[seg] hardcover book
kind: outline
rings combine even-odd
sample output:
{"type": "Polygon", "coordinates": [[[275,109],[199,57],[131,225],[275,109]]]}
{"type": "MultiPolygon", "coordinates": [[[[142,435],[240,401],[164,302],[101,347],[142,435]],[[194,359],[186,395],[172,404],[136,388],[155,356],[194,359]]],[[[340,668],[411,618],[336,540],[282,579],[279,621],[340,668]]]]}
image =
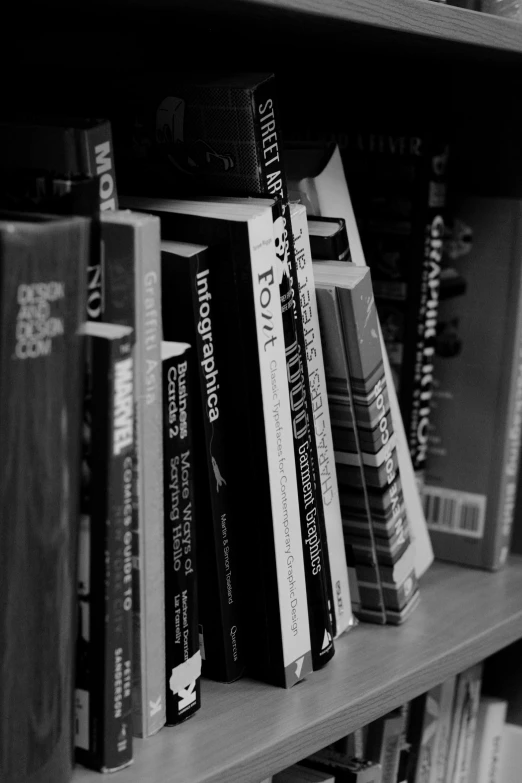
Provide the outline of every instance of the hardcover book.
{"type": "Polygon", "coordinates": [[[291,215],[298,283],[304,331],[311,399],[316,439],[321,492],[325,522],[331,586],[330,590],[333,597],[334,621],[334,631],[336,637],[354,625],[348,579],[348,571],[344,546],[342,521],[334,451],[320,331],[310,244],[308,237],[309,223],[304,205],[291,204],[291,215]]]}
{"type": "Polygon", "coordinates": [[[344,218],[338,218],[318,216],[308,216],[308,228],[312,257],[315,261],[322,260],[341,260],[350,261],[350,251],[346,229],[346,224],[344,218]]]}
{"type": "Polygon", "coordinates": [[[376,557],[387,622],[401,622],[418,602],[418,586],[415,572],[413,549],[409,533],[409,523],[404,502],[390,409],[370,273],[369,269],[339,262],[321,262],[313,264],[321,318],[327,320],[326,308],[336,308],[338,336],[334,337],[328,327],[321,333],[326,356],[328,340],[333,339],[343,350],[348,378],[329,373],[331,404],[336,404],[333,435],[341,494],[341,505],[347,540],[354,558],[362,567],[366,558],[376,557]],[[351,388],[347,399],[345,389],[351,388]]]}
{"type": "Polygon", "coordinates": [[[165,724],[165,633],[162,403],[161,364],[161,336],[160,319],[161,295],[160,223],[157,217],[120,210],[103,212],[100,219],[105,248],[106,286],[105,319],[134,328],[134,376],[136,452],[133,503],[133,576],[133,729],[135,736],[150,736],[165,724]]]}
{"type": "MultiPolygon", "coordinates": [[[[443,285],[433,365],[435,391],[424,494],[425,510],[435,555],[440,559],[496,570],[504,564],[509,551],[515,505],[521,435],[519,420],[522,397],[522,386],[519,381],[522,369],[522,280],[521,276],[522,202],[514,199],[462,196],[455,196],[453,230],[446,243],[445,268],[453,269],[466,284],[457,288],[443,285]]],[[[454,279],[455,275],[444,275],[443,279],[454,279]]]]}
{"type": "Polygon", "coordinates": [[[165,548],[165,623],[167,688],[166,693],[166,725],[175,725],[192,716],[201,707],[201,656],[199,648],[197,586],[196,527],[196,490],[193,467],[194,454],[192,444],[193,413],[192,392],[192,348],[186,343],[162,341],[164,490],[165,548]]]}
{"type": "Polygon", "coordinates": [[[0,779],[5,783],[70,783],[73,763],[73,720],[74,662],[76,635],[76,577],[79,513],[81,422],[83,388],[83,353],[80,329],[85,316],[86,282],[90,229],[87,218],[45,218],[36,214],[24,218],[0,221],[0,439],[3,453],[0,480],[0,586],[3,598],[0,607],[0,691],[3,699],[0,714],[0,779]]]}
{"type": "Polygon", "coordinates": [[[133,367],[131,328],[99,322],[88,322],[82,331],[86,337],[86,375],[85,380],[80,543],[79,550],[78,591],[79,613],[76,664],[75,717],[75,754],[78,762],[103,772],[116,771],[132,762],[132,510],[134,435],[133,367]]]}
{"type": "Polygon", "coordinates": [[[310,637],[293,444],[282,319],[277,282],[276,256],[273,247],[273,223],[271,207],[245,203],[239,204],[182,201],[127,197],[124,201],[129,207],[160,215],[163,239],[204,243],[214,248],[226,279],[227,340],[234,349],[227,352],[227,372],[236,386],[236,420],[241,423],[242,452],[248,456],[237,464],[242,483],[241,507],[248,510],[249,525],[241,539],[242,561],[248,567],[241,577],[256,588],[245,593],[247,613],[243,614],[248,625],[249,668],[252,675],[284,687],[290,687],[311,671],[310,637]]]}
{"type": "Polygon", "coordinates": [[[240,499],[242,491],[240,473],[237,469],[237,445],[230,435],[237,420],[234,385],[227,368],[228,335],[226,327],[228,294],[226,290],[227,276],[221,268],[220,261],[208,246],[164,240],[162,244],[162,311],[163,335],[166,340],[184,340],[192,345],[197,359],[194,365],[193,391],[195,398],[193,404],[194,468],[197,479],[198,505],[198,580],[200,616],[204,642],[203,675],[231,683],[243,674],[246,664],[246,647],[241,613],[239,539],[243,514],[240,499]]]}
{"type": "Polygon", "coordinates": [[[381,783],[396,783],[399,769],[399,762],[403,739],[406,728],[404,710],[398,709],[385,715],[381,718],[369,724],[366,743],[365,757],[379,764],[382,770],[381,783]]]}

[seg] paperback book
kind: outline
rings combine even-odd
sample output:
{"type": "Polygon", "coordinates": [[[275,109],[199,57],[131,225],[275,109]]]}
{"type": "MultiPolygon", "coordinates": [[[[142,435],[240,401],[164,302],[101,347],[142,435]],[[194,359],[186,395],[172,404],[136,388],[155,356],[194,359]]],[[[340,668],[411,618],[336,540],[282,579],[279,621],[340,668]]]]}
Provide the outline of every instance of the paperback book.
{"type": "Polygon", "coordinates": [[[132,502],[134,439],[132,328],[99,322],[87,322],[83,331],[86,338],[86,364],[84,400],[81,511],[78,574],[78,599],[79,609],[75,688],[75,755],[80,763],[102,772],[116,771],[132,762],[132,502]]]}
{"type": "Polygon", "coordinates": [[[161,243],[162,257],[162,313],[163,335],[166,340],[184,340],[192,345],[197,360],[192,371],[193,406],[194,472],[197,477],[198,499],[198,571],[199,611],[204,653],[203,674],[211,678],[231,682],[239,678],[244,672],[246,664],[246,650],[239,592],[240,571],[239,542],[243,512],[239,499],[243,491],[237,466],[236,442],[230,436],[236,421],[234,384],[229,376],[227,365],[228,334],[226,327],[228,294],[226,290],[227,276],[221,269],[220,259],[205,245],[165,240],[161,243]]]}
{"type": "Polygon", "coordinates": [[[196,525],[196,490],[193,466],[194,456],[192,441],[193,414],[192,393],[193,354],[190,346],[185,343],[162,341],[163,428],[165,551],[165,646],[167,683],[166,696],[166,725],[175,725],[192,716],[201,707],[201,656],[199,648],[197,588],[196,525]]]}

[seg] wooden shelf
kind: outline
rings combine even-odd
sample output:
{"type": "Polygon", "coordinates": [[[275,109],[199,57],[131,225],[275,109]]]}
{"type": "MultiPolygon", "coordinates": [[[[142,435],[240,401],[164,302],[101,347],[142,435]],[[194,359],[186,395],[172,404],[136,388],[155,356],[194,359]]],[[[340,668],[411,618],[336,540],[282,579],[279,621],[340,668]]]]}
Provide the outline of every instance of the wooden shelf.
{"type": "MultiPolygon", "coordinates": [[[[421,582],[421,603],[403,627],[379,627],[362,624],[346,634],[336,644],[336,656],[323,671],[316,672],[305,682],[287,692],[246,678],[229,686],[207,681],[203,682],[202,707],[197,715],[177,728],[165,728],[152,738],[135,741],[135,760],[133,766],[116,774],[116,783],[230,783],[259,783],[264,777],[289,765],[421,693],[451,675],[477,662],[522,637],[522,558],[513,558],[504,570],[495,574],[436,563],[421,582]]],[[[72,783],[98,783],[100,775],[78,767],[72,783]]]]}

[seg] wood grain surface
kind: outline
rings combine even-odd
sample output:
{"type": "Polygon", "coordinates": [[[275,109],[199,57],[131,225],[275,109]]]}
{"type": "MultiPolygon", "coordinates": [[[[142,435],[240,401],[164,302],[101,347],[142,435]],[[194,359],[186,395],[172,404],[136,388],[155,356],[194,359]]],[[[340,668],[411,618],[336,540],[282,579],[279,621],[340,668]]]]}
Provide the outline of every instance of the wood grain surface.
{"type": "MultiPolygon", "coordinates": [[[[522,637],[522,558],[513,558],[503,572],[491,573],[436,562],[421,582],[421,604],[402,627],[380,627],[362,624],[350,631],[336,642],[336,654],[327,667],[287,692],[246,678],[228,686],[205,680],[202,684],[202,706],[199,713],[181,726],[162,729],[155,737],[135,742],[135,761],[131,767],[116,774],[118,783],[257,783],[266,776],[291,764],[433,686],[450,675],[463,669],[522,637]]],[[[96,783],[97,775],[77,766],[72,783],[96,783]]]]}

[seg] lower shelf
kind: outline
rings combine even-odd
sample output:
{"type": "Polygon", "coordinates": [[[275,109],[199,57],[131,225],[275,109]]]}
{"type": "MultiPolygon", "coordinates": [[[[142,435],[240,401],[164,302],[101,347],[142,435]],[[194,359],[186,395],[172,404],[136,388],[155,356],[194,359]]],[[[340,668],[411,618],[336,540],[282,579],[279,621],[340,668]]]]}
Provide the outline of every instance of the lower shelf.
{"type": "MultiPolygon", "coordinates": [[[[421,603],[403,627],[379,627],[361,624],[336,642],[336,654],[326,668],[287,692],[246,678],[229,686],[204,680],[202,691],[202,708],[198,714],[177,728],[165,728],[152,738],[135,741],[135,760],[132,766],[116,774],[116,783],[224,783],[259,783],[264,777],[297,761],[419,694],[453,674],[477,662],[522,637],[522,558],[512,558],[503,571],[491,573],[436,562],[421,582],[421,603]]],[[[95,773],[77,766],[72,783],[94,783],[101,778],[95,773]]]]}

